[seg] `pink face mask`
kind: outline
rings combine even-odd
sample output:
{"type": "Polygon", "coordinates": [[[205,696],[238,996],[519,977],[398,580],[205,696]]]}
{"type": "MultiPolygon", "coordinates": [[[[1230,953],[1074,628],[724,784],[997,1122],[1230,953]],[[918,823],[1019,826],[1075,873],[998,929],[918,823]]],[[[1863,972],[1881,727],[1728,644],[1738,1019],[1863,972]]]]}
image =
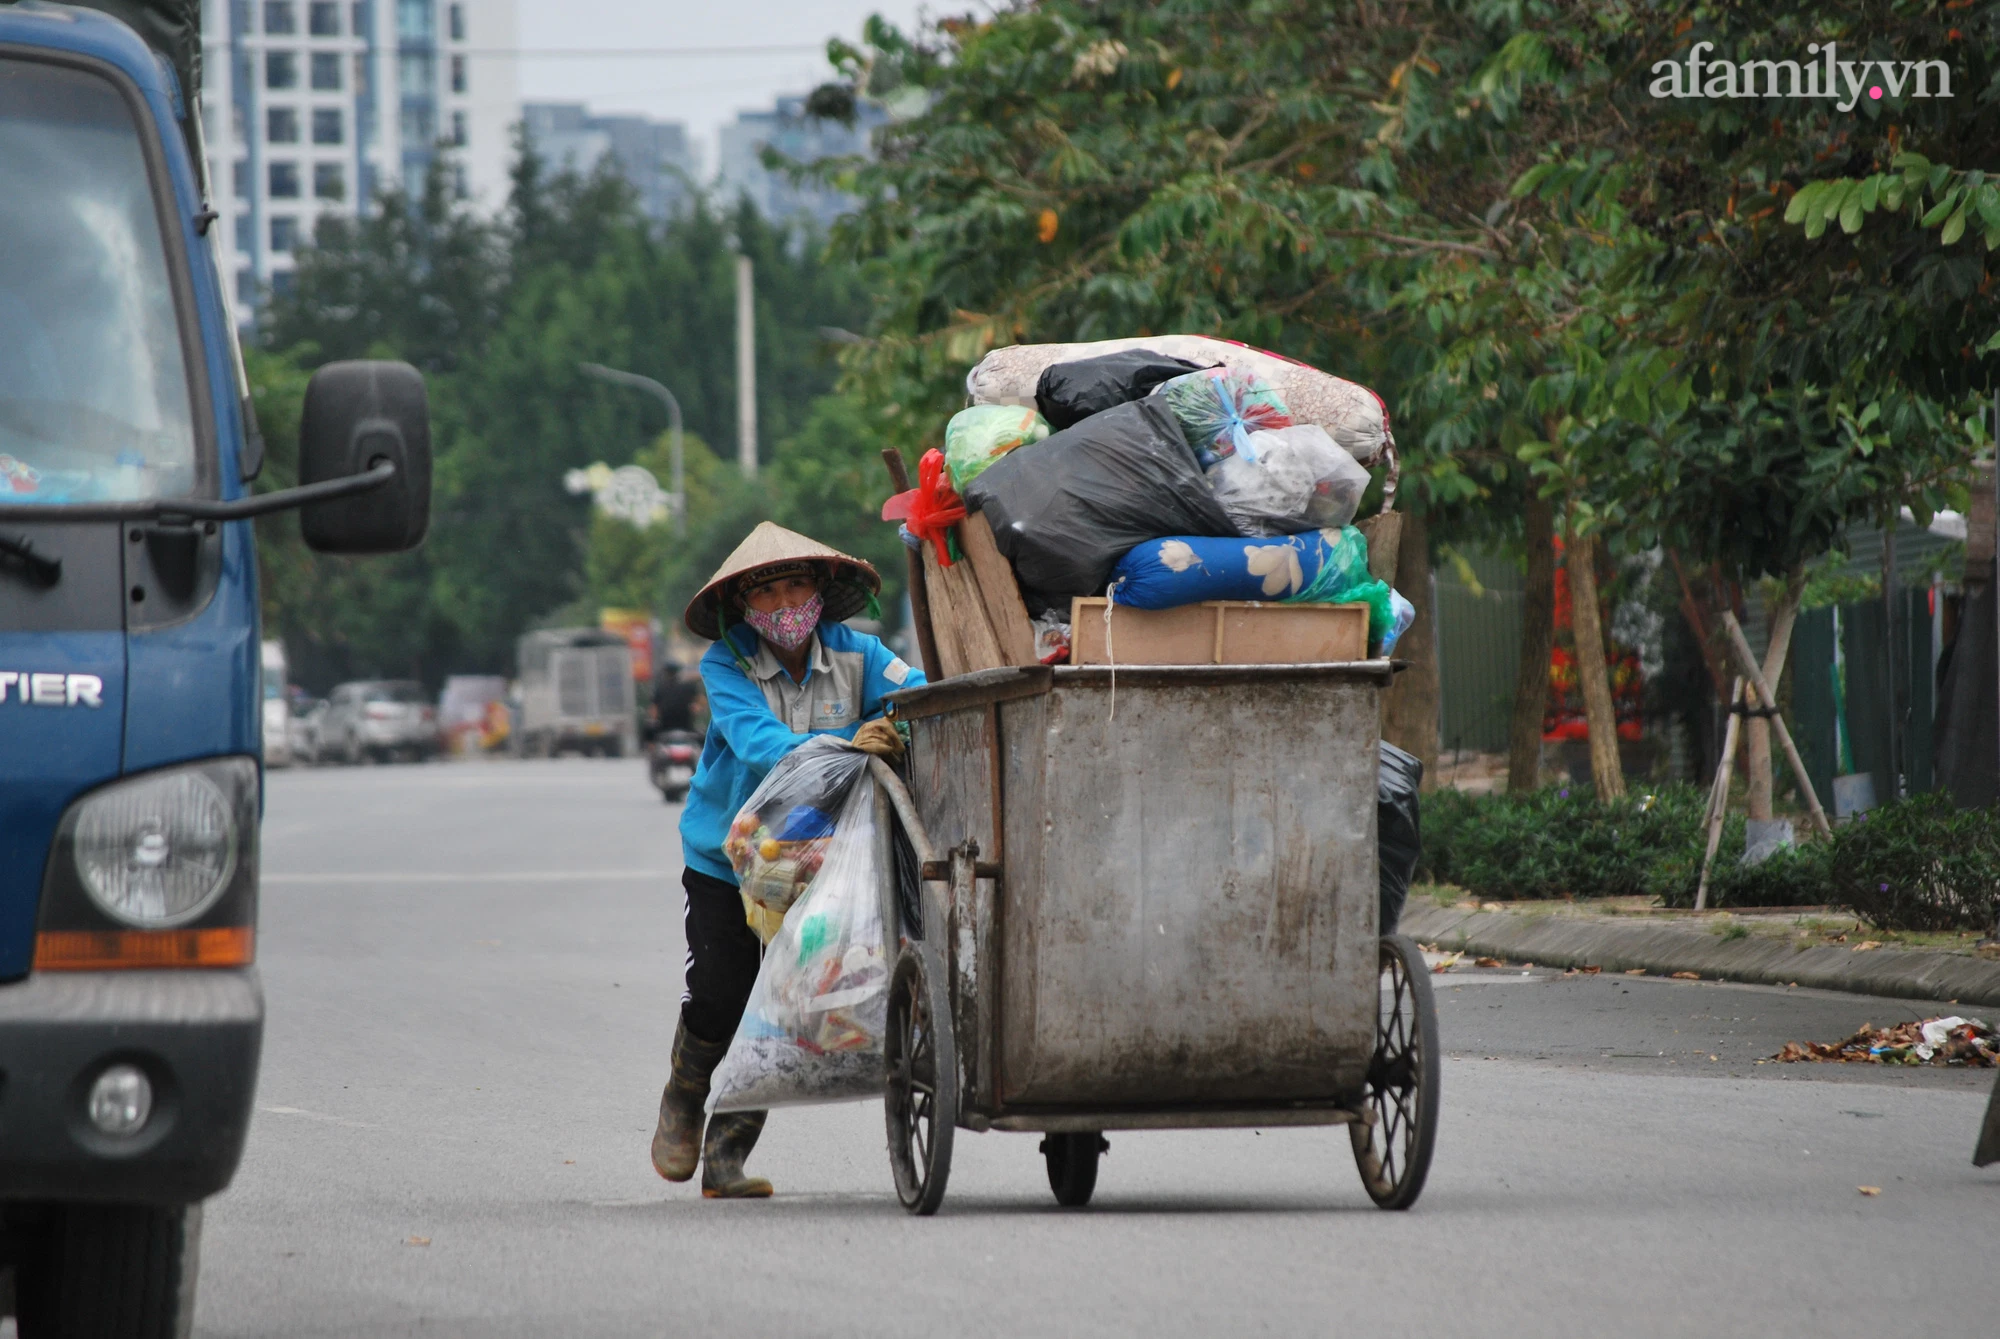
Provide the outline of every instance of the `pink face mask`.
{"type": "Polygon", "coordinates": [[[790,652],[805,644],[813,633],[820,619],[823,607],[822,595],[816,593],[803,604],[765,613],[752,609],[744,610],[745,621],[763,638],[781,651],[790,652]]]}

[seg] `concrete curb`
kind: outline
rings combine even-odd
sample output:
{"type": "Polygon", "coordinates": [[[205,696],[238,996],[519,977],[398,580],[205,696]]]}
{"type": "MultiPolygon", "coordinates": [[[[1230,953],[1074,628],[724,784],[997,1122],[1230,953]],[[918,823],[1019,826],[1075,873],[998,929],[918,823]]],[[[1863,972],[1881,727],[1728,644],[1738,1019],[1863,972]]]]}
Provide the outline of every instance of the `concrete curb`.
{"type": "Polygon", "coordinates": [[[1773,985],[1788,985],[1965,1005],[2000,1006],[2000,963],[1959,954],[1885,947],[1862,954],[1837,946],[1796,947],[1791,941],[1754,936],[1727,941],[1707,929],[1657,923],[1627,923],[1560,916],[1471,911],[1412,903],[1402,917],[1399,932],[1446,950],[1563,967],[1599,966],[1609,972],[1642,968],[1654,973],[1694,972],[1705,978],[1773,985]]]}

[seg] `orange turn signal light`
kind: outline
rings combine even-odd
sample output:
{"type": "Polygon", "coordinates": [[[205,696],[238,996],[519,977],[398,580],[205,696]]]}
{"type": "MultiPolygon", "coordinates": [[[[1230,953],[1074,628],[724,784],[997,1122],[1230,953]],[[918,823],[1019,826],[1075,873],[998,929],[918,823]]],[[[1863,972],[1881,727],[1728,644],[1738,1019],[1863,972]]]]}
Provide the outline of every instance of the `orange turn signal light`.
{"type": "Polygon", "coordinates": [[[254,930],[249,927],[148,931],[56,931],[37,934],[34,971],[240,967],[254,962],[254,930]]]}

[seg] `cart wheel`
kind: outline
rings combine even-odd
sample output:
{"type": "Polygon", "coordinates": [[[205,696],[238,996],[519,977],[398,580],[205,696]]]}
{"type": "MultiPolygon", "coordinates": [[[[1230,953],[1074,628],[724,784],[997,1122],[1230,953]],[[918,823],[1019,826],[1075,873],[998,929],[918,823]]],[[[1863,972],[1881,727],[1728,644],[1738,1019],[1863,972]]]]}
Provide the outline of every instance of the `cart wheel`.
{"type": "Polygon", "coordinates": [[[907,1210],[922,1217],[935,1213],[945,1194],[958,1111],[957,1062],[945,982],[933,959],[921,946],[912,944],[900,956],[890,987],[885,1043],[887,1076],[885,1111],[890,1158],[899,1199],[907,1210]]]}
{"type": "Polygon", "coordinates": [[[1058,1203],[1065,1207],[1083,1207],[1091,1199],[1096,1182],[1100,1155],[1108,1150],[1109,1144],[1098,1131],[1054,1133],[1046,1135],[1040,1147],[1045,1157],[1050,1185],[1058,1203]]]}
{"type": "Polygon", "coordinates": [[[1437,1123],[1441,1066],[1434,1000],[1421,952],[1410,938],[1394,934],[1380,939],[1380,984],[1377,1040],[1366,1078],[1363,1106],[1372,1123],[1357,1122],[1349,1126],[1355,1156],[1365,1188],[1379,1208],[1404,1210],[1414,1204],[1422,1190],[1432,1157],[1437,1123]]]}

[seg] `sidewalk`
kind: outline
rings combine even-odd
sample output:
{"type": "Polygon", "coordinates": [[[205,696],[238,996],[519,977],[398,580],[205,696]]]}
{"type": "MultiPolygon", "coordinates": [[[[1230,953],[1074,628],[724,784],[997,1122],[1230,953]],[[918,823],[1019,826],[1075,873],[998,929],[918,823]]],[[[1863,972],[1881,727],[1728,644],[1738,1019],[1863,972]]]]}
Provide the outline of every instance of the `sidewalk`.
{"type": "Polygon", "coordinates": [[[1399,931],[1439,950],[1542,965],[1662,974],[1692,973],[1704,978],[1783,986],[1792,985],[1919,1000],[2000,1007],[2000,960],[1975,954],[1967,938],[1963,948],[1905,946],[1872,940],[1847,916],[1819,909],[1694,913],[1645,908],[1634,903],[1538,902],[1442,905],[1424,889],[1413,889],[1399,931]],[[1844,930],[1847,942],[1829,942],[1844,930]]]}

